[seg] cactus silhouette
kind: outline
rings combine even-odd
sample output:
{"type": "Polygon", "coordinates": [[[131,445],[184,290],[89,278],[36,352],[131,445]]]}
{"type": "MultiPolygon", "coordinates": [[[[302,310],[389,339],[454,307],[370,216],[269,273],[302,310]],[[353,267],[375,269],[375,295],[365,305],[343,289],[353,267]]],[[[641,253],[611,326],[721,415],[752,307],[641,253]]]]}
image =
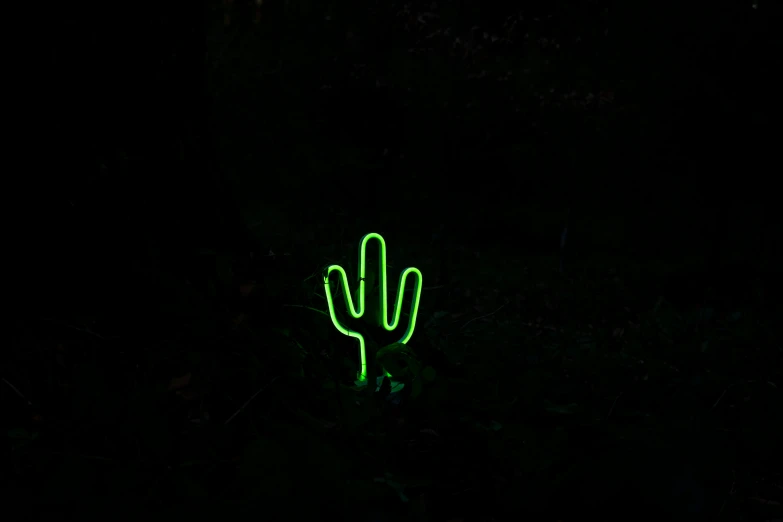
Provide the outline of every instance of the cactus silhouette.
{"type": "Polygon", "coordinates": [[[411,304],[408,328],[397,343],[407,344],[413,334],[417,318],[422,286],[422,274],[417,268],[411,267],[404,269],[400,276],[392,322],[388,321],[388,291],[386,267],[386,247],[384,239],[378,233],[371,233],[362,237],[359,248],[359,266],[357,298],[359,308],[355,307],[345,270],[340,265],[330,265],[323,272],[324,287],[331,319],[338,331],[359,341],[361,369],[357,380],[364,382],[367,378],[367,362],[365,338],[362,334],[341,324],[336,314],[335,306],[329,280],[332,272],[338,272],[343,286],[343,294],[346,308],[351,317],[358,320],[364,316],[368,309],[365,297],[367,292],[367,279],[374,280],[373,274],[368,278],[366,271],[366,254],[368,241],[375,238],[379,244],[379,265],[380,286],[378,294],[378,307],[374,309],[377,316],[371,318],[374,323],[390,332],[394,331],[399,324],[403,302],[405,283],[409,274],[413,274],[415,279],[414,294],[411,304]]]}

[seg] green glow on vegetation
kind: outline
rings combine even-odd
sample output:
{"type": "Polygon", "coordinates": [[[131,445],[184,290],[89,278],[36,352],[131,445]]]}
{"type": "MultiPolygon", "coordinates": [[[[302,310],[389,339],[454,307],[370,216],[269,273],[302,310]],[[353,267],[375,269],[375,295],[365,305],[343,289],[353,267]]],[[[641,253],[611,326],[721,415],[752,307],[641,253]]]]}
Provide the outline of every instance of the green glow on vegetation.
{"type": "MultiPolygon", "coordinates": [[[[358,309],[354,304],[345,270],[340,265],[331,265],[326,268],[323,275],[324,288],[328,304],[329,314],[335,327],[344,335],[358,339],[359,343],[361,366],[359,380],[364,382],[367,378],[367,367],[365,339],[359,332],[353,331],[340,324],[335,313],[335,307],[329,281],[330,276],[334,271],[339,274],[342,283],[346,309],[354,319],[361,319],[366,310],[365,303],[366,254],[368,241],[375,238],[379,243],[379,261],[380,281],[379,304],[379,326],[390,332],[396,330],[400,319],[405,285],[408,275],[413,274],[415,279],[414,294],[411,304],[409,323],[406,332],[398,342],[404,344],[408,342],[413,334],[417,317],[422,287],[422,274],[417,268],[411,267],[404,269],[400,276],[392,323],[388,319],[388,291],[386,267],[386,247],[384,239],[378,233],[371,233],[364,236],[361,240],[359,251],[359,272],[358,309]]],[[[392,376],[386,372],[387,376],[392,376]]]]}

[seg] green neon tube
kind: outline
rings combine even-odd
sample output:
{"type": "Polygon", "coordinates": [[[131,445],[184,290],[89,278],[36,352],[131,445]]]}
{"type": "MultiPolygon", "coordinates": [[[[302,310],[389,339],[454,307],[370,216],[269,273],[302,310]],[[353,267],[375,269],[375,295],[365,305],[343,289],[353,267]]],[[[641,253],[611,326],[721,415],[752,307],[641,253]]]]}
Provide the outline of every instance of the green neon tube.
{"type": "Polygon", "coordinates": [[[379,309],[381,317],[380,326],[390,332],[395,330],[399,323],[403,301],[403,292],[408,275],[413,274],[415,279],[414,296],[411,303],[409,324],[405,333],[398,342],[404,344],[408,342],[413,334],[417,317],[422,287],[422,274],[417,268],[411,267],[404,269],[400,276],[396,301],[393,312],[393,319],[390,324],[388,317],[388,291],[386,267],[386,247],[384,239],[378,233],[370,233],[362,237],[359,250],[359,278],[358,309],[354,305],[345,269],[338,265],[331,265],[326,268],[323,275],[324,287],[331,319],[337,330],[345,335],[358,339],[359,343],[361,366],[360,381],[367,380],[367,365],[365,339],[359,332],[353,331],[340,324],[336,315],[334,301],[330,287],[329,278],[332,272],[338,272],[342,283],[346,309],[354,319],[360,319],[366,311],[365,302],[366,254],[368,241],[375,238],[379,243],[379,259],[380,281],[379,309]]]}

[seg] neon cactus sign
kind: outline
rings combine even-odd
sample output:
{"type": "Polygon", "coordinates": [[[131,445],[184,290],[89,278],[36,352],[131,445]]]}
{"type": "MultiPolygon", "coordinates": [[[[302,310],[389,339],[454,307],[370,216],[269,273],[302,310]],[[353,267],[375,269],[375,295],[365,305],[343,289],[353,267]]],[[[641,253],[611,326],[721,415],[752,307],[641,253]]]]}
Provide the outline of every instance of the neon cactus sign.
{"type": "Polygon", "coordinates": [[[404,269],[400,276],[392,322],[388,321],[388,291],[386,267],[386,247],[384,239],[378,233],[371,233],[362,237],[359,249],[359,268],[358,309],[354,304],[345,270],[340,265],[330,265],[324,270],[323,280],[330,316],[336,329],[343,334],[357,339],[359,343],[361,370],[358,377],[358,381],[367,381],[367,360],[365,339],[362,334],[341,324],[337,317],[329,280],[331,272],[339,272],[341,280],[346,309],[354,319],[361,319],[367,310],[365,299],[366,293],[367,266],[366,259],[367,244],[372,238],[379,242],[379,284],[377,316],[372,318],[374,323],[390,332],[396,329],[400,320],[405,285],[408,275],[413,274],[415,279],[414,294],[411,304],[408,328],[398,342],[404,344],[410,340],[414,332],[422,288],[422,274],[417,268],[411,267],[404,269]]]}

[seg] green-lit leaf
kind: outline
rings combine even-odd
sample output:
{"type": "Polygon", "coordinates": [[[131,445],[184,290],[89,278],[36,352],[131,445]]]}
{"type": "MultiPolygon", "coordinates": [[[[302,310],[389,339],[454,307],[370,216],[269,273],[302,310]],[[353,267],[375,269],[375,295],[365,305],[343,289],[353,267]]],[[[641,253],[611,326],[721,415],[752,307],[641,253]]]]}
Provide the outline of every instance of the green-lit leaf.
{"type": "Polygon", "coordinates": [[[376,357],[379,364],[394,377],[399,378],[407,374],[408,358],[409,350],[406,344],[399,343],[393,343],[378,350],[376,357]]]}
{"type": "Polygon", "coordinates": [[[379,360],[383,357],[396,353],[401,353],[410,352],[409,348],[406,344],[400,343],[393,343],[378,350],[377,357],[379,360]]]}
{"type": "Polygon", "coordinates": [[[381,396],[384,397],[391,393],[391,380],[387,377],[380,377],[382,380],[379,391],[381,396]]]}

